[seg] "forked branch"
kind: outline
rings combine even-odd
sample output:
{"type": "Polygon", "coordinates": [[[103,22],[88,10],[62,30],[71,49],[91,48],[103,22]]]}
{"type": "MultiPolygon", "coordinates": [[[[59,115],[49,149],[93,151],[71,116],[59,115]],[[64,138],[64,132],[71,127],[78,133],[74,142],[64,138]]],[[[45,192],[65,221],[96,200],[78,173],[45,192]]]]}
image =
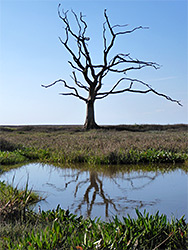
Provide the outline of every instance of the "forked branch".
{"type": "Polygon", "coordinates": [[[97,95],[96,99],[102,99],[106,97],[111,94],[118,94],[126,92],[140,93],[145,94],[151,92],[159,96],[161,96],[173,102],[175,102],[179,105],[182,106],[182,103],[181,105],[180,101],[173,99],[171,97],[159,92],[155,90],[148,84],[142,81],[137,79],[127,78],[121,78],[121,79],[117,81],[117,83],[113,86],[111,90],[106,92],[97,93],[97,95]],[[128,88],[124,88],[119,90],[115,90],[120,83],[125,80],[127,80],[131,82],[128,88]],[[147,88],[145,90],[133,89],[134,83],[138,83],[147,88]]]}
{"type": "MultiPolygon", "coordinates": [[[[68,85],[65,80],[60,79],[58,80],[57,80],[54,82],[48,85],[41,85],[42,87],[47,88],[48,88],[56,84],[57,83],[61,82],[63,83],[65,88],[67,88],[74,91],[71,92],[65,93],[58,93],[61,95],[71,96],[71,95],[76,97],[86,102],[87,102],[87,99],[82,96],[78,93],[78,90],[74,87],[68,85]]],[[[79,86],[79,84],[81,88],[83,88],[86,86],[81,86],[79,82],[77,82],[77,86],[79,86]]]]}
{"type": "Polygon", "coordinates": [[[111,26],[108,16],[106,12],[108,11],[105,8],[104,12],[105,22],[103,24],[103,35],[104,49],[103,54],[104,52],[104,64],[106,67],[107,63],[107,57],[111,49],[114,45],[116,37],[120,35],[130,34],[139,29],[148,29],[148,27],[139,26],[134,28],[130,30],[115,32],[115,30],[114,29],[118,27],[119,28],[125,27],[129,25],[125,24],[127,25],[115,25],[111,26]],[[108,46],[107,46],[106,29],[106,23],[111,35],[111,39],[108,46]]]}

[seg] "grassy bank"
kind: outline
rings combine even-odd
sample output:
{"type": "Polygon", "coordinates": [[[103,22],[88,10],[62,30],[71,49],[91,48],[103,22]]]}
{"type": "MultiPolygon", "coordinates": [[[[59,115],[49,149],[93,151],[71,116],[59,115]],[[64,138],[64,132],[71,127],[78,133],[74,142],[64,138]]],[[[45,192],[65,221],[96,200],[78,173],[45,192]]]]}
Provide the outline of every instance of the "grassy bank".
{"type": "Polygon", "coordinates": [[[27,219],[24,224],[20,221],[16,221],[2,224],[0,231],[1,238],[0,242],[2,249],[9,249],[13,250],[26,249],[50,249],[48,250],[57,249],[81,249],[122,249],[174,249],[187,249],[187,232],[188,226],[183,217],[179,220],[173,219],[168,223],[166,216],[158,213],[154,215],[150,215],[146,213],[142,214],[136,209],[137,219],[132,219],[128,216],[123,218],[123,221],[120,221],[115,217],[113,221],[109,222],[98,220],[85,219],[82,217],[77,217],[69,212],[58,207],[56,210],[43,212],[37,214],[32,211],[28,212],[27,219]]]}
{"type": "Polygon", "coordinates": [[[59,164],[66,163],[108,164],[126,164],[151,163],[171,163],[186,162],[188,158],[188,125],[171,125],[167,126],[153,125],[137,125],[133,126],[112,126],[97,130],[83,131],[81,127],[77,126],[5,126],[0,127],[0,165],[13,164],[26,161],[37,160],[43,162],[47,162],[59,164]]]}

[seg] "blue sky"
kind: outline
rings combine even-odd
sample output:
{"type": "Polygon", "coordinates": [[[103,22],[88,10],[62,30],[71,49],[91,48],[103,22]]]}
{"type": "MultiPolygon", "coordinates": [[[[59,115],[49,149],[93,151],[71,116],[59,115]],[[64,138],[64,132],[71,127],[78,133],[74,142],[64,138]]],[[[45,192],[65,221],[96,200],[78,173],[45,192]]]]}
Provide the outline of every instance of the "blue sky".
{"type": "MultiPolygon", "coordinates": [[[[129,29],[139,26],[149,26],[149,29],[138,30],[131,34],[118,37],[112,52],[117,53],[131,53],[132,57],[147,61],[154,61],[163,66],[158,70],[148,68],[132,72],[128,76],[140,79],[150,84],[154,89],[182,102],[183,107],[153,94],[144,95],[129,93],[110,96],[95,103],[95,116],[98,124],[163,124],[188,123],[188,105],[187,40],[187,4],[186,0],[130,1],[100,1],[90,0],[84,1],[28,0],[0,0],[0,121],[0,125],[39,124],[84,124],[86,108],[85,103],[73,97],[60,96],[58,92],[63,92],[63,86],[60,84],[48,89],[41,88],[41,84],[48,84],[60,78],[72,84],[70,76],[72,69],[67,62],[71,57],[60,42],[58,36],[64,37],[64,26],[57,14],[57,7],[60,2],[65,10],[72,9],[77,13],[81,12],[86,15],[85,19],[88,24],[87,35],[91,38],[88,44],[94,62],[99,63],[102,57],[102,25],[104,21],[103,11],[106,7],[111,24],[129,24],[129,29]]],[[[113,75],[104,85],[104,89],[110,88],[118,77],[113,75]]]]}

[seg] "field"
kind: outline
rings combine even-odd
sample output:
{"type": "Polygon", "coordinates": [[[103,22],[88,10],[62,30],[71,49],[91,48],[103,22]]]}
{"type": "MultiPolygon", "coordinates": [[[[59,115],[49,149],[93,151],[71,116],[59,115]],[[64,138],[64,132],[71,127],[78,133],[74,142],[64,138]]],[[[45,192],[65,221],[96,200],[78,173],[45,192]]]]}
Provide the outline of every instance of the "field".
{"type": "Polygon", "coordinates": [[[81,126],[0,126],[0,148],[1,152],[10,152],[8,153],[1,153],[0,158],[1,165],[10,164],[21,162],[28,160],[39,160],[45,162],[49,162],[57,164],[68,163],[106,164],[130,164],[152,162],[171,162],[169,163],[185,162],[188,157],[188,125],[129,125],[125,126],[107,126],[98,130],[83,131],[81,126]]]}
{"type": "MultiPolygon", "coordinates": [[[[0,171],[5,171],[14,164],[30,161],[50,162],[57,165],[66,164],[72,165],[80,163],[87,168],[115,165],[122,165],[122,167],[131,166],[127,164],[144,164],[151,168],[155,168],[156,163],[164,163],[163,167],[168,163],[171,168],[179,167],[177,163],[181,163],[181,167],[187,171],[188,169],[188,125],[126,125],[122,126],[106,126],[100,129],[84,131],[81,126],[0,126],[0,171]]],[[[120,221],[115,217],[113,221],[109,222],[105,222],[98,219],[94,220],[78,217],[58,207],[56,210],[37,213],[30,209],[29,205],[41,198],[26,188],[20,191],[0,181],[0,249],[7,249],[80,249],[78,250],[92,249],[187,249],[188,241],[187,233],[188,225],[184,218],[178,219],[174,218],[169,222],[165,215],[149,215],[146,211],[143,215],[137,210],[137,219],[133,219],[128,217],[120,221]]]]}

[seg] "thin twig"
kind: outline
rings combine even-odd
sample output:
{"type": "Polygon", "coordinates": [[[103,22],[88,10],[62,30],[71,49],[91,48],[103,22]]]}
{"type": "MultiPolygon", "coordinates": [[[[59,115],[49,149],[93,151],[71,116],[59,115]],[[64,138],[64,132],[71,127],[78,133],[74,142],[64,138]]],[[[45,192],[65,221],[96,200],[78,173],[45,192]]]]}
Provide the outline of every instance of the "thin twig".
{"type": "Polygon", "coordinates": [[[165,243],[170,237],[174,235],[174,232],[171,232],[167,238],[153,249],[154,250],[155,250],[165,243]]]}

